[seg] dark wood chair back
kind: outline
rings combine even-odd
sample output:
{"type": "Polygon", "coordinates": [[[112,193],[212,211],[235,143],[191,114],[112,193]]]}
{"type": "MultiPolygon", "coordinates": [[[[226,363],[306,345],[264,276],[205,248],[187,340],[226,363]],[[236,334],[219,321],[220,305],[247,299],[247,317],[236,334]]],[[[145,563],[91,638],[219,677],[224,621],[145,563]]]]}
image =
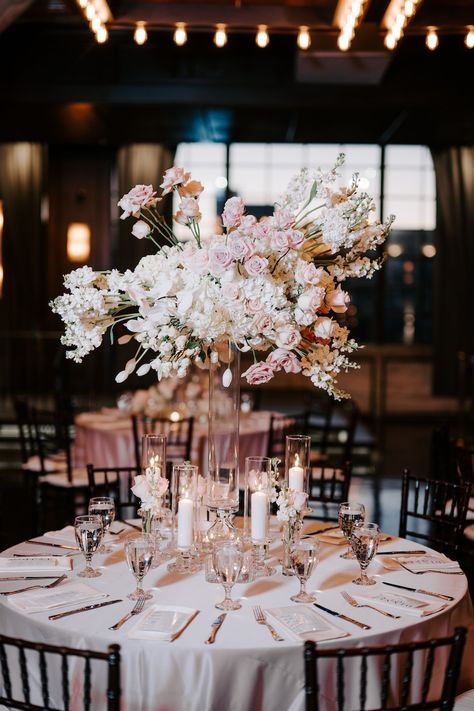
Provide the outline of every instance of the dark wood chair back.
{"type": "Polygon", "coordinates": [[[191,459],[191,452],[194,421],[193,417],[182,419],[178,421],[173,421],[167,418],[150,417],[143,415],[133,415],[132,420],[136,466],[141,468],[141,439],[144,434],[162,434],[166,435],[167,439],[166,447],[167,451],[167,460],[173,462],[179,462],[186,461],[191,459]]]}
{"type": "Polygon", "coordinates": [[[69,709],[72,695],[77,706],[79,687],[71,684],[73,670],[72,665],[76,668],[78,658],[83,660],[83,681],[81,694],[84,711],[89,711],[92,704],[92,693],[97,694],[97,686],[94,682],[92,666],[96,661],[107,664],[107,681],[101,708],[111,711],[120,711],[120,646],[111,644],[107,652],[96,652],[10,638],[0,634],[0,667],[1,671],[0,704],[5,704],[8,708],[21,709],[28,711],[57,711],[69,709]],[[62,697],[62,703],[58,706],[52,699],[52,695],[56,700],[62,697]]]}
{"type": "Polygon", "coordinates": [[[15,414],[16,423],[18,430],[18,439],[20,447],[21,459],[23,464],[27,463],[28,459],[36,454],[35,447],[35,440],[31,409],[27,401],[19,399],[15,399],[13,403],[15,414]]]}
{"type": "Polygon", "coordinates": [[[331,707],[336,711],[344,711],[349,708],[353,711],[417,711],[432,709],[452,710],[453,708],[467,630],[460,626],[451,637],[393,645],[343,649],[339,648],[318,649],[314,642],[306,641],[304,650],[306,711],[318,711],[326,707],[327,701],[321,699],[321,687],[323,678],[325,689],[334,690],[335,700],[331,707]],[[440,693],[430,692],[433,680],[441,689],[440,693]],[[368,689],[379,701],[368,697],[368,689]],[[442,673],[442,684],[438,683],[442,673]]]}
{"type": "Polygon", "coordinates": [[[141,467],[112,467],[106,468],[96,467],[92,464],[87,464],[87,470],[89,489],[89,497],[98,496],[111,496],[115,502],[117,517],[136,517],[140,501],[131,491],[136,476],[142,473],[141,467]]]}
{"type": "Polygon", "coordinates": [[[451,557],[456,558],[462,538],[462,532],[465,525],[471,486],[469,482],[457,484],[447,481],[415,477],[411,476],[409,470],[405,469],[403,473],[399,536],[404,538],[409,537],[425,541],[433,548],[451,557]]]}
{"type": "Polygon", "coordinates": [[[303,413],[294,415],[272,414],[270,420],[267,451],[267,457],[280,459],[283,466],[285,462],[286,444],[286,436],[294,434],[305,434],[306,426],[306,415],[303,413]]]}
{"type": "Polygon", "coordinates": [[[352,469],[351,462],[347,462],[341,467],[334,467],[325,465],[312,467],[310,472],[308,505],[312,512],[308,517],[324,521],[337,521],[339,505],[349,500],[349,492],[351,480],[351,473],[352,469]]]}
{"type": "Polygon", "coordinates": [[[355,432],[359,416],[358,410],[351,401],[337,406],[332,398],[328,398],[329,402],[325,400],[314,403],[306,412],[306,425],[305,434],[311,435],[311,443],[312,461],[316,464],[318,460],[329,462],[334,465],[341,466],[347,461],[352,460],[355,432]]]}
{"type": "Polygon", "coordinates": [[[58,411],[41,409],[33,406],[31,410],[31,417],[33,425],[34,449],[39,458],[40,464],[40,476],[53,473],[51,466],[47,466],[46,461],[62,453],[64,457],[58,464],[58,472],[67,473],[67,479],[69,483],[73,483],[73,471],[71,453],[72,443],[69,420],[58,411]]]}

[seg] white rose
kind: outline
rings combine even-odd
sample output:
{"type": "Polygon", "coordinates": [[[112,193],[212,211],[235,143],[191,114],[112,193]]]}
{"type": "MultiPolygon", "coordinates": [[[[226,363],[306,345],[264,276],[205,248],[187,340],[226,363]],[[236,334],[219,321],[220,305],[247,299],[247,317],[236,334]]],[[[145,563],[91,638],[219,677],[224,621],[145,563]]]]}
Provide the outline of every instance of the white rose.
{"type": "Polygon", "coordinates": [[[320,338],[324,340],[329,340],[332,334],[333,328],[333,322],[331,318],[325,317],[321,317],[316,320],[314,327],[314,332],[317,338],[320,338]]]}
{"type": "Polygon", "coordinates": [[[132,226],[132,235],[139,239],[143,239],[149,235],[151,230],[150,226],[143,220],[139,220],[132,226]]]}

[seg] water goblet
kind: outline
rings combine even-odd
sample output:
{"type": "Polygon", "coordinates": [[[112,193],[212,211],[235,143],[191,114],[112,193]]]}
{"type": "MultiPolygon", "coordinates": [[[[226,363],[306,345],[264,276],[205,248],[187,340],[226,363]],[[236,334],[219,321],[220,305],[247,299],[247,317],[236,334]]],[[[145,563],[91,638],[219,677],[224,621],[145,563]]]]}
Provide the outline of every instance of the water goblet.
{"type": "Polygon", "coordinates": [[[151,567],[155,551],[153,539],[148,533],[133,539],[126,542],[125,547],[125,552],[127,564],[136,579],[136,588],[134,592],[130,593],[127,597],[132,600],[136,600],[140,598],[151,599],[153,596],[150,591],[144,591],[142,583],[144,577],[151,567]]]}
{"type": "Polygon", "coordinates": [[[376,580],[367,576],[366,571],[372,559],[377,551],[380,537],[380,530],[378,525],[374,523],[363,522],[353,527],[351,539],[351,545],[360,567],[361,573],[360,577],[352,581],[354,584],[366,586],[376,584],[376,580]]]}
{"type": "MultiPolygon", "coordinates": [[[[113,497],[102,496],[98,497],[94,497],[89,500],[88,511],[89,515],[97,515],[101,517],[104,532],[104,536],[108,531],[115,518],[115,503],[113,497]]],[[[112,548],[102,543],[97,552],[101,554],[114,552],[112,548]]]]}
{"type": "Polygon", "coordinates": [[[235,543],[230,542],[215,545],[213,553],[213,566],[216,573],[217,581],[223,585],[225,592],[225,597],[223,601],[215,605],[216,608],[227,611],[236,610],[241,608],[241,604],[237,601],[231,600],[231,590],[233,586],[238,580],[242,566],[243,558],[243,553],[241,547],[235,543]]]}
{"type": "Polygon", "coordinates": [[[341,558],[346,559],[354,559],[350,542],[352,530],[356,524],[365,520],[365,508],[363,504],[355,502],[340,503],[338,517],[338,523],[346,539],[348,546],[346,553],[340,555],[341,558]]]}
{"type": "Polygon", "coordinates": [[[308,603],[316,601],[316,595],[306,592],[306,583],[319,559],[319,543],[316,541],[306,541],[293,544],[290,548],[290,558],[293,569],[300,582],[300,592],[289,599],[295,602],[308,603]]]}
{"type": "Polygon", "coordinates": [[[92,568],[91,563],[92,557],[99,547],[103,536],[103,529],[102,518],[97,515],[82,515],[76,517],[74,523],[75,535],[78,545],[85,556],[86,566],[84,570],[78,573],[79,577],[91,578],[101,576],[101,572],[92,568]]]}

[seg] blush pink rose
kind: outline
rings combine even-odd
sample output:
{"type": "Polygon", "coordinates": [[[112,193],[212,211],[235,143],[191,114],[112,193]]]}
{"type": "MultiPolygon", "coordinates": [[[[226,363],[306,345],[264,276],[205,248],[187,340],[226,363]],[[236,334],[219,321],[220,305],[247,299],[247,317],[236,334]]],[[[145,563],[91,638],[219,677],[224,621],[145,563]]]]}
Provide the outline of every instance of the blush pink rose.
{"type": "Polygon", "coordinates": [[[242,290],[233,283],[231,282],[226,283],[222,284],[222,295],[227,299],[233,301],[237,301],[241,300],[242,296],[242,290]]]}
{"type": "Polygon", "coordinates": [[[254,248],[250,241],[245,237],[233,233],[232,239],[229,238],[229,242],[228,244],[229,250],[233,257],[240,260],[247,259],[254,253],[254,248]]]}
{"type": "Polygon", "coordinates": [[[272,366],[264,360],[249,367],[242,375],[246,379],[249,384],[254,384],[256,385],[265,383],[272,379],[274,375],[274,370],[272,366]]]}
{"type": "Polygon", "coordinates": [[[229,249],[223,244],[212,247],[209,251],[209,269],[210,273],[216,276],[222,275],[232,263],[233,259],[229,249]]]}
{"type": "Polygon", "coordinates": [[[197,250],[183,258],[183,262],[187,268],[194,274],[201,275],[205,273],[209,270],[209,259],[207,250],[203,248],[197,250]]]}
{"type": "Polygon", "coordinates": [[[304,235],[302,231],[296,230],[291,230],[289,233],[289,239],[288,237],[289,245],[294,249],[299,249],[302,245],[304,241],[304,235]]]}
{"type": "Polygon", "coordinates": [[[256,298],[252,299],[247,299],[246,303],[246,307],[249,312],[257,314],[263,311],[264,307],[261,300],[259,298],[256,298]]]}
{"type": "Polygon", "coordinates": [[[285,230],[291,227],[294,218],[290,211],[286,210],[277,210],[271,219],[274,227],[281,230],[285,230]]]}
{"type": "Polygon", "coordinates": [[[267,362],[271,364],[275,371],[283,369],[288,373],[297,373],[301,371],[302,367],[300,362],[295,354],[287,349],[278,348],[273,351],[270,354],[267,358],[267,362]]]}
{"type": "Polygon", "coordinates": [[[302,293],[298,298],[297,302],[299,307],[304,311],[309,311],[316,312],[321,305],[324,298],[324,288],[312,286],[302,293]]]}
{"type": "Polygon", "coordinates": [[[337,313],[344,313],[347,309],[347,304],[349,301],[349,296],[346,292],[345,293],[339,285],[335,290],[329,291],[326,295],[325,302],[327,307],[331,309],[337,313]]]}
{"type": "Polygon", "coordinates": [[[303,285],[307,284],[316,285],[319,283],[322,273],[322,268],[316,268],[312,262],[305,262],[300,260],[297,266],[295,273],[295,278],[297,282],[303,285]]]}
{"type": "Polygon", "coordinates": [[[245,261],[244,265],[247,271],[250,276],[257,276],[265,272],[268,266],[268,260],[265,258],[255,254],[245,261]]]}
{"type": "Polygon", "coordinates": [[[141,207],[144,206],[153,199],[156,193],[153,190],[153,185],[136,185],[129,193],[125,194],[118,203],[119,207],[124,210],[123,214],[121,215],[121,219],[125,219],[131,215],[129,214],[134,214],[139,213],[141,207]]]}
{"type": "Polygon", "coordinates": [[[288,233],[284,231],[280,230],[275,230],[271,233],[270,244],[273,250],[282,251],[288,248],[289,244],[288,237],[288,233]]]}
{"type": "Polygon", "coordinates": [[[258,313],[258,311],[252,322],[252,326],[258,334],[267,332],[271,330],[273,325],[272,320],[266,313],[262,312],[258,313]]]}
{"type": "Polygon", "coordinates": [[[177,186],[188,182],[190,177],[190,172],[185,172],[183,168],[174,167],[165,171],[163,178],[163,182],[160,186],[163,190],[163,195],[165,195],[173,190],[177,186]]]}
{"type": "Polygon", "coordinates": [[[201,218],[198,201],[192,197],[184,197],[179,204],[179,208],[173,218],[180,224],[186,224],[193,221],[195,222],[199,222],[201,218]]]}
{"type": "Polygon", "coordinates": [[[301,340],[301,336],[299,331],[291,325],[288,325],[283,327],[278,331],[276,341],[278,348],[287,348],[291,349],[299,344],[301,340]]]}
{"type": "Polygon", "coordinates": [[[222,220],[223,224],[226,229],[231,229],[238,226],[240,224],[245,208],[243,199],[238,197],[233,197],[226,201],[222,215],[222,220]]]}
{"type": "Polygon", "coordinates": [[[202,184],[198,181],[192,180],[183,185],[178,186],[178,191],[181,197],[188,197],[197,198],[203,192],[204,188],[202,184]]]}

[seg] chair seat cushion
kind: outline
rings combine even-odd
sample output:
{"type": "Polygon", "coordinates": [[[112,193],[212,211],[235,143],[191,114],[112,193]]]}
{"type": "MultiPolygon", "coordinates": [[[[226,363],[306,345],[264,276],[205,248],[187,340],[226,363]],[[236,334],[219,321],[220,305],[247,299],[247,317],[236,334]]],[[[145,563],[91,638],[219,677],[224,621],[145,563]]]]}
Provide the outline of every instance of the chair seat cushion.
{"type": "MultiPolygon", "coordinates": [[[[471,524],[464,529],[464,536],[469,540],[474,542],[474,524],[471,524]]],[[[474,705],[473,707],[473,711],[474,711],[474,705]]]]}
{"type": "MultiPolygon", "coordinates": [[[[66,459],[65,453],[59,453],[53,457],[48,457],[43,460],[44,470],[51,472],[57,471],[63,469],[65,465],[66,459]]],[[[22,464],[22,469],[26,471],[39,472],[43,470],[40,457],[38,455],[30,456],[26,462],[22,464]]]]}
{"type": "Polygon", "coordinates": [[[474,689],[462,694],[455,699],[454,711],[474,711],[474,689]]]}
{"type": "Polygon", "coordinates": [[[88,487],[88,481],[87,470],[84,468],[74,468],[72,472],[72,482],[69,482],[67,472],[65,471],[47,474],[40,477],[40,481],[42,485],[46,484],[54,487],[71,488],[88,487]]]}

